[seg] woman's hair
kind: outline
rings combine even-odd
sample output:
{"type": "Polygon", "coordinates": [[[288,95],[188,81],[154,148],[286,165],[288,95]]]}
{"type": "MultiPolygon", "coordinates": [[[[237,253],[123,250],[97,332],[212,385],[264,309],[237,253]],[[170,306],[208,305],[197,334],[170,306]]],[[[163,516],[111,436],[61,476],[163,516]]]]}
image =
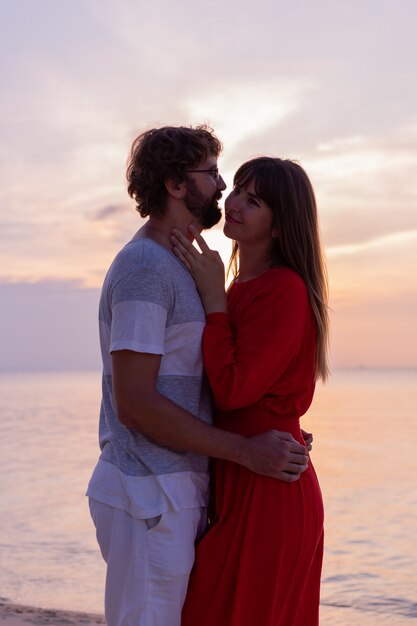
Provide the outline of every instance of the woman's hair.
{"type": "Polygon", "coordinates": [[[186,171],[197,166],[211,156],[217,157],[222,149],[222,144],[213,133],[213,129],[203,124],[195,128],[189,127],[165,127],[148,130],[141,134],[134,140],[128,161],[126,174],[128,183],[128,194],[136,200],[136,208],[142,217],[152,216],[161,217],[164,213],[167,195],[165,183],[170,177],[182,182],[186,177],[186,171]]]}
{"type": "MultiPolygon", "coordinates": [[[[329,327],[327,273],[320,238],[316,202],[311,182],[302,167],[293,161],[267,157],[259,157],[246,162],[237,171],[234,177],[234,186],[244,187],[254,180],[255,191],[258,197],[269,206],[273,214],[273,223],[272,228],[277,230],[278,236],[272,239],[271,258],[271,266],[285,266],[295,271],[304,280],[309,296],[316,323],[316,379],[326,380],[329,374],[328,359],[329,327]]],[[[237,276],[238,243],[234,241],[229,267],[237,276]]]]}

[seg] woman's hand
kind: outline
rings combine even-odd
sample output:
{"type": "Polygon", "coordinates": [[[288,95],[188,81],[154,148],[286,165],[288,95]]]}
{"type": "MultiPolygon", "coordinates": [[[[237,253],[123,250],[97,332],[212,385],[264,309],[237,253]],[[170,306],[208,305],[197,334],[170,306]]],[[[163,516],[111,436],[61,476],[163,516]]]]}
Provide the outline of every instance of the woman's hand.
{"type": "Polygon", "coordinates": [[[306,447],[309,452],[312,450],[313,438],[313,434],[303,430],[302,428],[301,431],[305,444],[306,447]]]}
{"type": "Polygon", "coordinates": [[[193,245],[178,229],[174,229],[171,239],[173,246],[173,252],[190,272],[193,277],[200,295],[206,314],[214,312],[226,312],[227,306],[225,287],[225,274],[224,265],[218,252],[210,249],[204,239],[193,225],[189,225],[189,229],[196,241],[201,251],[200,253],[193,245]]]}

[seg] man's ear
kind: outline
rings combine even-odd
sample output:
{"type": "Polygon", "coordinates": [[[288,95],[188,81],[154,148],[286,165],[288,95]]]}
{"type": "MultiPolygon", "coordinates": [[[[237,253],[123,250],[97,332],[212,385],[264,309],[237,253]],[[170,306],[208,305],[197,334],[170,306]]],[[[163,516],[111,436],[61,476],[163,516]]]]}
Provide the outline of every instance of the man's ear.
{"type": "Polygon", "coordinates": [[[181,181],[177,178],[170,177],[165,182],[165,187],[169,195],[177,199],[183,199],[186,194],[186,185],[185,181],[181,181]]]}

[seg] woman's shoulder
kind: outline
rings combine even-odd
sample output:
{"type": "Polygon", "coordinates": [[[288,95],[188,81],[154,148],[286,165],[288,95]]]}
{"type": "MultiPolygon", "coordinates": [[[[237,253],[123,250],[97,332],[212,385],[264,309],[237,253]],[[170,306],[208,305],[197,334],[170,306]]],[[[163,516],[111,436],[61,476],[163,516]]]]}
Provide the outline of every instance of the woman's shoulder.
{"type": "Polygon", "coordinates": [[[286,305],[292,302],[297,305],[308,301],[308,293],[304,282],[300,275],[290,268],[281,266],[272,268],[255,278],[241,283],[237,281],[232,284],[229,290],[229,296],[232,300],[243,297],[248,305],[250,302],[262,305],[270,305],[280,307],[285,300],[286,305]]]}
{"type": "Polygon", "coordinates": [[[285,267],[277,267],[271,269],[265,273],[264,278],[258,285],[257,293],[254,293],[255,300],[267,300],[270,305],[280,308],[281,306],[290,307],[303,307],[308,306],[309,298],[307,288],[304,281],[300,275],[292,269],[285,267]]]}
{"type": "Polygon", "coordinates": [[[302,293],[306,293],[307,289],[303,278],[296,272],[290,268],[286,267],[276,267],[271,269],[265,273],[265,285],[269,287],[273,286],[277,289],[284,289],[302,293]]]}

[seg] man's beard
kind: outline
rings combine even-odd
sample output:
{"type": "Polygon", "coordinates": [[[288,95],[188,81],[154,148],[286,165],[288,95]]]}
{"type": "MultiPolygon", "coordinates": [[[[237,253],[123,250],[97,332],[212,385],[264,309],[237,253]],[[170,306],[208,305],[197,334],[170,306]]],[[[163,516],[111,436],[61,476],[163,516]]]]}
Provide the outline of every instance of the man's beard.
{"type": "Polygon", "coordinates": [[[203,228],[204,229],[209,229],[220,221],[222,214],[217,202],[221,197],[221,192],[217,191],[211,198],[207,197],[199,191],[194,181],[189,179],[186,181],[187,191],[184,200],[186,206],[189,211],[198,221],[203,228]]]}

